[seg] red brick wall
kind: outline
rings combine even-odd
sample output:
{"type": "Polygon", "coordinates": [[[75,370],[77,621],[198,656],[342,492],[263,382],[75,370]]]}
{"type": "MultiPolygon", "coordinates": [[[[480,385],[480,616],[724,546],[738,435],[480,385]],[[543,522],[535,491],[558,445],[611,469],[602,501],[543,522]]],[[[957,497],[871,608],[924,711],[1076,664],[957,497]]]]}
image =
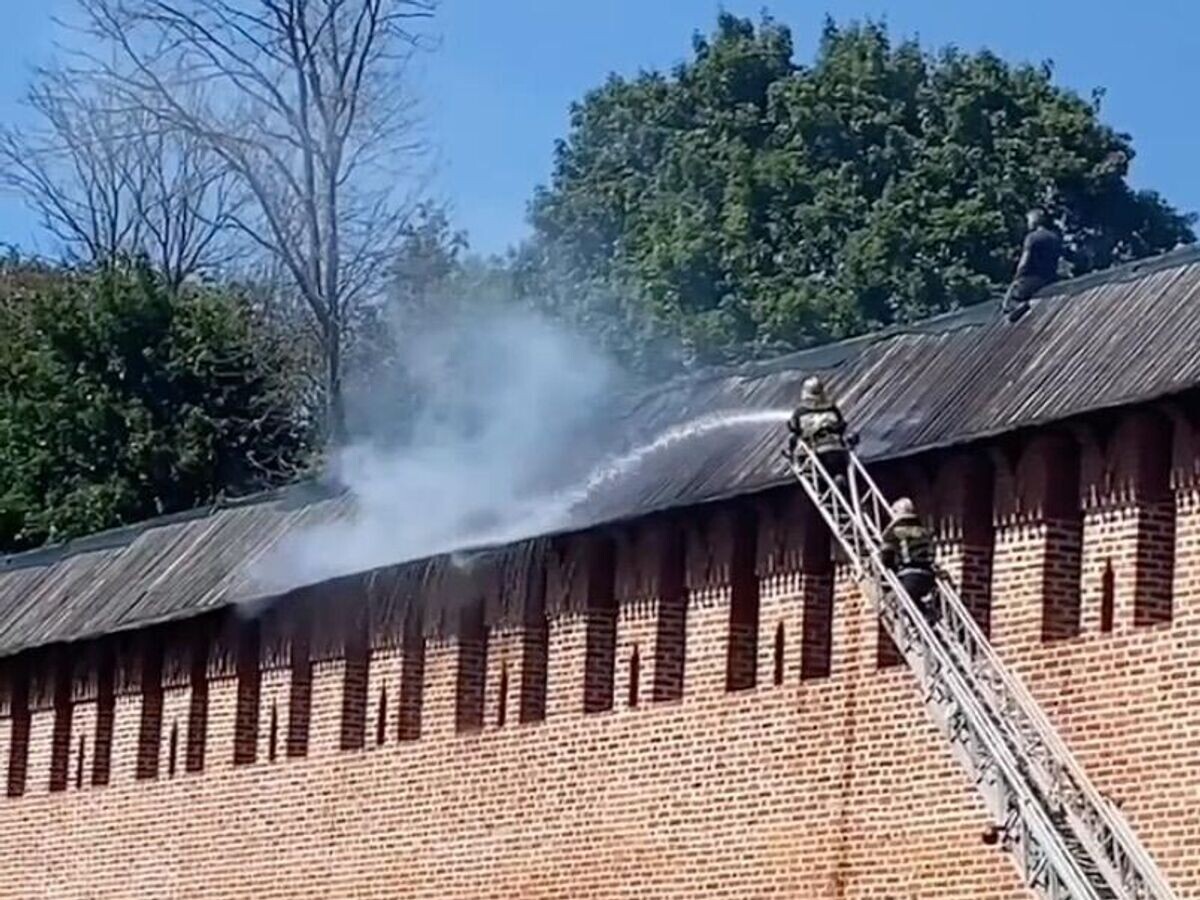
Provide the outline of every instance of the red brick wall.
{"type": "MultiPolygon", "coordinates": [[[[589,638],[589,606],[517,627],[494,627],[465,654],[455,638],[372,642],[367,665],[324,656],[314,640],[311,665],[297,667],[284,621],[261,626],[256,728],[246,722],[245,622],[225,627],[208,645],[179,628],[164,655],[157,777],[136,779],[144,690],[136,641],[123,640],[117,676],[110,784],[91,784],[99,680],[77,674],[73,685],[66,787],[49,791],[55,717],[53,666],[37,654],[6,667],[0,725],[0,766],[7,766],[13,735],[12,674],[24,665],[30,677],[29,749],[24,796],[0,800],[0,898],[609,897],[1017,898],[1027,896],[1005,856],[979,839],[986,824],[981,806],[923,712],[911,677],[902,667],[879,671],[879,633],[873,612],[816,539],[806,539],[803,504],[775,500],[753,517],[715,507],[689,516],[686,578],[669,551],[647,565],[673,602],[663,607],[638,578],[591,578],[592,590],[618,595],[615,637],[589,638]],[[744,620],[731,609],[729,581],[746,569],[746,544],[736,528],[755,521],[758,628],[749,654],[744,620]],[[184,760],[195,685],[207,692],[203,771],[187,772],[184,760]],[[306,756],[286,753],[293,700],[311,683],[306,756]],[[677,629],[660,627],[661,610],[678,620],[680,596],[687,601],[682,698],[653,688],[677,678],[677,629]],[[741,635],[736,665],[754,667],[755,687],[729,691],[730,628],[741,635]],[[588,672],[594,684],[612,684],[612,709],[584,713],[588,672]],[[346,715],[362,723],[362,749],[343,749],[346,715]],[[520,714],[538,705],[539,668],[545,658],[545,716],[520,714]],[[236,735],[253,742],[253,762],[235,765],[236,735]],[[194,658],[174,647],[206,646],[201,679],[194,658]],[[671,678],[656,677],[656,659],[671,667],[671,678]],[[177,764],[170,765],[170,734],[177,733],[177,764]],[[663,634],[671,635],[672,653],[658,652],[663,634]],[[76,780],[82,738],[85,777],[76,780]],[[466,702],[473,728],[461,732],[466,702]]],[[[934,499],[945,559],[982,604],[990,572],[990,615],[998,648],[1027,682],[1102,790],[1119,801],[1184,897],[1200,892],[1200,819],[1191,800],[1200,788],[1200,498],[1191,451],[1176,453],[1168,495],[1122,488],[1121,478],[1104,474],[1129,446],[1113,439],[1090,464],[1086,441],[1074,438],[1078,469],[1062,444],[1029,443],[1010,456],[987,455],[995,489],[994,519],[982,526],[954,522],[968,507],[934,499]],[[1044,639],[1046,584],[1076,598],[1078,635],[1044,639]],[[1170,584],[1171,619],[1142,625],[1134,603],[1148,580],[1170,584]],[[1100,629],[1104,566],[1111,566],[1112,629],[1100,629]],[[1076,474],[1078,492],[1050,492],[1063,463],[1076,474]],[[1067,537],[1079,559],[1061,566],[1062,521],[1079,523],[1067,537]]]]}

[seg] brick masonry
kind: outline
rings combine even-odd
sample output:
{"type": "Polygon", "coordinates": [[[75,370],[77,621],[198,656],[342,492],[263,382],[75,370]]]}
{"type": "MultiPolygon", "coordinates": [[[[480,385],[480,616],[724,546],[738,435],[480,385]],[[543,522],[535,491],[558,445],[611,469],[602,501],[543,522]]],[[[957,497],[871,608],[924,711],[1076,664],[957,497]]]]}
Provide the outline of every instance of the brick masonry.
{"type": "MultiPolygon", "coordinates": [[[[225,623],[224,632],[199,634],[199,623],[99,641],[67,656],[43,653],[6,661],[0,681],[0,757],[11,796],[0,800],[0,898],[600,897],[1026,898],[1005,855],[982,842],[983,809],[924,713],[907,670],[881,667],[880,635],[873,613],[797,503],[773,498],[768,506],[697,509],[680,521],[689,530],[685,566],[681,541],[626,542],[588,573],[589,602],[548,618],[536,610],[517,626],[489,627],[468,603],[455,636],[347,640],[351,652],[329,655],[286,621],[225,623]],[[630,553],[647,555],[650,579],[621,576],[630,553]],[[96,750],[111,703],[111,762],[102,768],[96,750]]],[[[1101,789],[1118,801],[1183,897],[1200,893],[1200,588],[1200,500],[1194,456],[1178,449],[1157,479],[1140,462],[1125,479],[1120,460],[1145,457],[1146,431],[1130,426],[1099,450],[1080,437],[1034,436],[1015,451],[977,448],[987,465],[949,467],[977,481],[987,471],[986,523],[975,491],[911,490],[939,521],[940,558],[989,620],[998,650],[1026,682],[1101,789]]],[[[945,460],[930,460],[935,487],[945,460]]]]}

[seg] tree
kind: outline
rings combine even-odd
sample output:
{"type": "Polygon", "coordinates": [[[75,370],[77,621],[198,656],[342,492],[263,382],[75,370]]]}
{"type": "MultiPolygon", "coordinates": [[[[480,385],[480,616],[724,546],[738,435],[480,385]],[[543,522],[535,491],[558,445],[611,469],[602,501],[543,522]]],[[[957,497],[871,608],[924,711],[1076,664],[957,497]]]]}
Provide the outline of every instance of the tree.
{"type": "Polygon", "coordinates": [[[827,26],[812,66],[796,65],[789,30],[767,18],[761,25],[723,14],[712,38],[695,38],[693,57],[668,75],[650,72],[629,80],[613,76],[572,108],[569,134],[558,146],[550,185],[537,191],[530,208],[535,237],[525,252],[529,280],[536,285],[540,259],[572,274],[568,280],[618,285],[622,302],[603,314],[617,317],[610,330],[637,326],[680,343],[684,363],[736,360],[808,345],[982,301],[1010,278],[1028,207],[1045,204],[1062,226],[1077,274],[1193,241],[1191,222],[1151,191],[1134,191],[1125,180],[1133,154],[1130,138],[1100,122],[1098,95],[1089,102],[1053,83],[1051,66],[1012,65],[987,52],[926,54],[913,40],[893,44],[882,25],[827,26]]]}
{"type": "Polygon", "coordinates": [[[484,285],[473,277],[474,265],[463,257],[468,247],[465,233],[453,229],[445,209],[431,202],[419,203],[404,230],[389,269],[385,302],[362,309],[348,353],[347,406],[347,430],[350,435],[380,442],[399,441],[408,435],[412,418],[419,405],[418,390],[410,378],[409,358],[430,331],[446,323],[465,303],[481,303],[484,285]]]}
{"type": "Polygon", "coordinates": [[[0,286],[0,549],[16,550],[210,502],[222,494],[239,494],[292,479],[305,461],[308,436],[280,374],[286,366],[262,339],[259,327],[242,298],[210,288],[187,285],[172,291],[161,277],[143,264],[114,265],[94,274],[8,262],[0,286]]]}
{"type": "Polygon", "coordinates": [[[444,207],[429,203],[421,203],[412,218],[396,251],[391,274],[392,282],[389,298],[396,312],[408,317],[420,318],[433,312],[447,300],[446,296],[456,278],[463,270],[462,254],[469,248],[465,233],[453,229],[444,207]]]}
{"type": "Polygon", "coordinates": [[[0,182],[19,192],[38,213],[46,230],[59,240],[68,261],[89,266],[105,266],[139,254],[151,259],[173,290],[195,275],[215,272],[234,258],[224,234],[240,203],[225,165],[192,135],[162,132],[144,112],[121,105],[115,97],[91,88],[61,70],[40,70],[26,100],[38,119],[32,128],[0,130],[0,182]]]}
{"type": "Polygon", "coordinates": [[[347,331],[357,306],[372,299],[379,290],[421,185],[415,170],[423,149],[416,123],[414,104],[404,88],[407,62],[422,44],[413,24],[432,14],[433,0],[79,0],[88,33],[99,42],[78,67],[80,76],[95,79],[126,105],[150,117],[161,130],[195,138],[222,160],[254,201],[250,209],[234,218],[235,226],[264,252],[280,261],[295,291],[303,298],[323,354],[329,431],[337,438],[344,430],[342,387],[347,331]]]}
{"type": "Polygon", "coordinates": [[[672,375],[687,363],[687,353],[679,334],[650,313],[645,304],[645,296],[634,278],[618,271],[616,266],[596,265],[596,260],[582,262],[577,254],[564,250],[559,243],[538,238],[519,247],[505,263],[510,279],[511,296],[540,314],[562,323],[575,333],[587,336],[596,348],[647,380],[672,375]]]}

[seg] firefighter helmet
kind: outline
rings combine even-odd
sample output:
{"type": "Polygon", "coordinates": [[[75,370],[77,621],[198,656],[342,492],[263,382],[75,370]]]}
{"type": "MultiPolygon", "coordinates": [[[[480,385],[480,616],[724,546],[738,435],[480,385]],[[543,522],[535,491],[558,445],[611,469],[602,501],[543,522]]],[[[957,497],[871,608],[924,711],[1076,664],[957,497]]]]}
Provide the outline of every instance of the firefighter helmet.
{"type": "Polygon", "coordinates": [[[809,376],[802,382],[801,389],[801,399],[807,404],[824,404],[827,400],[825,389],[823,383],[819,377],[815,376],[809,376]]]}

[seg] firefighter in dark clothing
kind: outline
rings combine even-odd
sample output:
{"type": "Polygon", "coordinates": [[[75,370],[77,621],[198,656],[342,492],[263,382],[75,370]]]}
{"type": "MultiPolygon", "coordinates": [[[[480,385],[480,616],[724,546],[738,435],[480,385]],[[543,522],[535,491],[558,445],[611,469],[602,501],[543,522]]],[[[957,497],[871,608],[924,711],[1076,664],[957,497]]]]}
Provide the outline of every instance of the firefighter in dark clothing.
{"type": "Polygon", "coordinates": [[[1013,323],[1029,309],[1029,300],[1038,290],[1057,279],[1059,261],[1062,251],[1062,239],[1049,225],[1049,221],[1042,211],[1034,210],[1027,214],[1028,233],[1025,238],[1014,278],[1005,296],[1001,310],[1013,323]]]}
{"type": "Polygon", "coordinates": [[[907,592],[918,605],[931,623],[937,622],[938,610],[936,595],[932,596],[936,583],[932,533],[921,523],[911,499],[901,498],[893,505],[893,520],[883,533],[881,555],[884,566],[894,571],[907,592]]]}
{"type": "Polygon", "coordinates": [[[820,379],[811,375],[802,383],[800,402],[790,419],[788,425],[789,432],[788,455],[793,458],[798,442],[802,439],[813,451],[831,476],[838,480],[843,480],[848,466],[848,448],[855,442],[846,433],[846,423],[839,408],[828,396],[820,379]]]}

